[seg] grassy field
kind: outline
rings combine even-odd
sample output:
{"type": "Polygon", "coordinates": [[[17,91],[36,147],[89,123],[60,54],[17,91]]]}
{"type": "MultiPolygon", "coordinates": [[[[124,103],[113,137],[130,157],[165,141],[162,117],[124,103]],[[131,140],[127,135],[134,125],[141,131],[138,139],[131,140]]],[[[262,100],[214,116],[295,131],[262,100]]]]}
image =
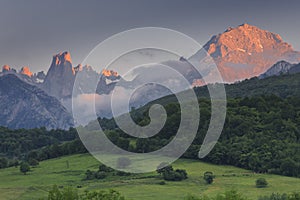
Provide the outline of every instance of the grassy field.
{"type": "Polygon", "coordinates": [[[17,168],[0,169],[0,200],[18,199],[23,200],[31,200],[46,197],[49,189],[55,184],[59,186],[82,186],[78,191],[82,192],[85,190],[98,190],[112,188],[121,192],[127,199],[136,200],[150,200],[154,199],[169,200],[181,200],[188,194],[199,195],[203,194],[214,197],[216,193],[232,189],[235,189],[250,199],[257,199],[258,196],[271,194],[273,192],[287,193],[291,192],[300,191],[300,179],[274,175],[262,174],[254,174],[246,170],[230,166],[221,166],[213,165],[193,160],[186,160],[182,159],[173,164],[174,168],[186,169],[189,177],[187,180],[180,182],[166,182],[166,185],[159,185],[160,179],[152,177],[157,173],[139,174],[126,177],[116,177],[118,176],[109,177],[103,180],[84,181],[85,173],[86,169],[94,170],[98,170],[99,162],[91,156],[87,154],[75,155],[49,160],[43,162],[26,175],[21,174],[17,168]],[[208,186],[203,180],[202,176],[205,171],[212,171],[216,176],[214,183],[208,186]],[[268,187],[259,189],[255,187],[255,180],[260,177],[266,178],[269,183],[268,187]]]}

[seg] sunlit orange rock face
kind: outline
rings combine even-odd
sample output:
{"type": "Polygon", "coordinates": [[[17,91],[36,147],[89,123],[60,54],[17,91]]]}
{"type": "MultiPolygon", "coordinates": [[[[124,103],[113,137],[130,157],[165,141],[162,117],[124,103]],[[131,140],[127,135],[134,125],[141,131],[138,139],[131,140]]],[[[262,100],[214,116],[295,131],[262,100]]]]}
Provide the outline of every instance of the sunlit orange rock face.
{"type": "Polygon", "coordinates": [[[103,69],[101,73],[105,76],[108,77],[113,76],[117,77],[118,75],[118,73],[112,70],[103,69]]]}
{"type": "Polygon", "coordinates": [[[55,60],[55,64],[58,65],[59,65],[66,62],[72,63],[71,56],[71,54],[70,53],[66,51],[67,52],[60,53],[56,55],[53,56],[53,60],[55,60]]]}
{"type": "Polygon", "coordinates": [[[4,72],[7,71],[11,71],[9,70],[11,69],[9,65],[4,65],[2,68],[3,73],[4,72]]]}
{"type": "Polygon", "coordinates": [[[203,47],[214,60],[218,67],[218,68],[222,75],[225,82],[232,82],[260,75],[274,64],[280,60],[285,60],[289,62],[300,62],[300,53],[293,50],[291,45],[283,41],[280,35],[263,30],[248,24],[244,24],[234,28],[229,28],[223,33],[212,37],[210,41],[203,47]]]}
{"type": "Polygon", "coordinates": [[[20,72],[22,74],[30,77],[34,74],[30,71],[29,67],[26,66],[22,68],[20,72]]]}

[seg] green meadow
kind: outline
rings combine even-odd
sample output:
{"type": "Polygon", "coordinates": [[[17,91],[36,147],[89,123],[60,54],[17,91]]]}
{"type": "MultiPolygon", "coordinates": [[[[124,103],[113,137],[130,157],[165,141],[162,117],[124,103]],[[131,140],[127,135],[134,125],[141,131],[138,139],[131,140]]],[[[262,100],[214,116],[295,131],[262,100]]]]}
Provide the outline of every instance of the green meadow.
{"type": "Polygon", "coordinates": [[[60,187],[67,186],[77,187],[80,192],[87,190],[99,190],[114,189],[118,191],[128,199],[135,200],[151,200],[155,199],[168,200],[181,200],[189,194],[199,196],[201,195],[214,196],[218,193],[233,189],[250,199],[257,199],[257,196],[268,195],[274,192],[283,193],[288,193],[300,191],[300,179],[282,176],[266,174],[256,174],[250,171],[230,166],[223,166],[204,163],[200,161],[181,159],[172,164],[174,168],[186,169],[188,175],[188,179],[180,182],[172,182],[166,181],[166,185],[160,185],[161,179],[157,176],[156,172],[143,174],[135,174],[128,176],[110,176],[102,180],[94,180],[88,181],[84,180],[86,170],[97,170],[100,163],[89,154],[78,154],[44,161],[40,163],[38,167],[32,168],[28,174],[24,175],[15,167],[0,170],[0,200],[11,200],[15,199],[22,200],[32,200],[42,198],[46,198],[49,190],[55,185],[60,187]],[[203,179],[203,173],[206,171],[212,171],[216,177],[212,185],[207,185],[203,179]],[[255,188],[255,180],[260,177],[265,178],[269,184],[267,188],[255,188]]]}

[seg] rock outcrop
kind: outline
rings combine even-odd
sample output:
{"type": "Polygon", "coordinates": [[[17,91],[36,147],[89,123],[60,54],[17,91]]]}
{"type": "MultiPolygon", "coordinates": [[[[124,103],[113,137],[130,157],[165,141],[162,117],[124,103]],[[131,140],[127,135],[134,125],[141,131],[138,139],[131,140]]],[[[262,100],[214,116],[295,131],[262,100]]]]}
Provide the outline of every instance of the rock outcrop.
{"type": "Polygon", "coordinates": [[[59,99],[64,98],[71,97],[72,95],[72,91],[75,78],[75,71],[73,67],[72,66],[71,56],[69,52],[64,52],[53,56],[52,62],[44,81],[42,87],[47,93],[59,99]]]}

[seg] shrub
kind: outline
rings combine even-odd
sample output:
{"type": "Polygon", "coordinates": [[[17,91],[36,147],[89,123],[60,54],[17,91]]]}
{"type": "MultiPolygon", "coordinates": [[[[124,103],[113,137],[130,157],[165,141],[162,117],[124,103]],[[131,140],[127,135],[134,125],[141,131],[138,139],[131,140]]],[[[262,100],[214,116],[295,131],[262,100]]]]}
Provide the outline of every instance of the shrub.
{"type": "Polygon", "coordinates": [[[86,190],[85,194],[80,196],[79,199],[80,200],[112,200],[125,200],[125,197],[124,197],[118,192],[114,190],[110,190],[108,191],[91,192],[87,191],[86,190]]]}
{"type": "Polygon", "coordinates": [[[111,168],[106,166],[107,165],[101,164],[100,163],[99,170],[99,171],[106,172],[110,172],[115,171],[111,168]]]}
{"type": "Polygon", "coordinates": [[[24,173],[25,176],[27,172],[30,171],[30,167],[28,163],[26,162],[22,162],[20,166],[20,170],[23,174],[24,173]]]}
{"type": "Polygon", "coordinates": [[[96,172],[94,176],[95,176],[96,179],[103,179],[107,177],[105,176],[107,176],[105,172],[99,171],[97,172],[96,172]]]}
{"type": "Polygon", "coordinates": [[[63,189],[59,189],[56,185],[49,191],[47,200],[94,200],[125,200],[125,198],[118,192],[114,190],[104,191],[92,191],[94,192],[87,191],[82,195],[78,195],[78,190],[75,188],[67,187],[63,189]]]}
{"type": "Polygon", "coordinates": [[[224,193],[220,193],[218,194],[214,197],[200,196],[198,197],[193,195],[189,195],[184,198],[184,200],[244,200],[248,199],[246,198],[236,191],[234,190],[229,190],[231,191],[227,191],[224,193]]]}
{"type": "Polygon", "coordinates": [[[117,171],[116,174],[118,176],[127,176],[131,175],[131,173],[122,171],[117,171]]]}
{"type": "Polygon", "coordinates": [[[243,197],[243,195],[234,190],[229,190],[231,191],[226,191],[224,194],[220,195],[220,194],[216,196],[216,198],[214,199],[221,200],[245,200],[248,198],[243,197]]]}
{"type": "Polygon", "coordinates": [[[207,184],[212,184],[213,182],[214,176],[212,172],[207,171],[207,172],[204,173],[204,177],[203,177],[207,184]]]}
{"type": "Polygon", "coordinates": [[[161,185],[165,185],[167,183],[165,181],[161,181],[157,184],[161,185]]]}
{"type": "Polygon", "coordinates": [[[88,180],[91,180],[95,178],[95,172],[88,170],[85,172],[86,178],[84,179],[88,180]]]}
{"type": "Polygon", "coordinates": [[[157,171],[156,169],[157,173],[161,174],[165,171],[173,171],[173,167],[166,162],[164,162],[160,163],[157,167],[157,171]]]}
{"type": "Polygon", "coordinates": [[[78,200],[79,198],[77,190],[70,187],[67,187],[61,190],[55,185],[56,186],[53,186],[52,190],[49,191],[47,200],[62,200],[67,199],[78,200]]]}
{"type": "Polygon", "coordinates": [[[187,179],[187,175],[186,171],[181,169],[177,169],[176,171],[172,170],[168,171],[163,171],[162,176],[163,174],[163,179],[169,181],[180,181],[186,179],[187,179]]]}
{"type": "Polygon", "coordinates": [[[262,196],[257,199],[260,200],[300,200],[300,193],[298,192],[293,192],[295,193],[287,194],[285,193],[281,194],[277,193],[273,193],[269,196],[262,196]]]}
{"type": "Polygon", "coordinates": [[[265,178],[258,178],[256,181],[256,187],[258,188],[262,188],[267,187],[268,183],[265,178]]]}

